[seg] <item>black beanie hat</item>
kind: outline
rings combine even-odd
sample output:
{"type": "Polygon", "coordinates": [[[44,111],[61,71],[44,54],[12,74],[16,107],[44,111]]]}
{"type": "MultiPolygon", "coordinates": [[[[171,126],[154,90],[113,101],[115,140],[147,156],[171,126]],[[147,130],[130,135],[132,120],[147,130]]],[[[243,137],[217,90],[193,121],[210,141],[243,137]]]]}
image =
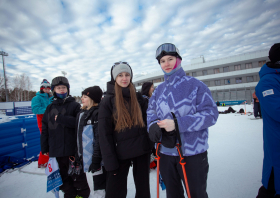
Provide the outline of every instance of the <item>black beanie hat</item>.
{"type": "Polygon", "coordinates": [[[151,87],[153,84],[152,82],[146,82],[142,85],[141,94],[144,95],[145,95],[149,97],[149,91],[151,87]]]}
{"type": "Polygon", "coordinates": [[[85,89],[82,93],[82,95],[85,95],[89,97],[96,103],[100,103],[103,93],[100,87],[98,86],[92,86],[94,87],[89,87],[85,89]]]}
{"type": "Polygon", "coordinates": [[[269,54],[269,58],[273,64],[274,63],[280,61],[280,43],[277,43],[273,45],[270,49],[269,54]]]}

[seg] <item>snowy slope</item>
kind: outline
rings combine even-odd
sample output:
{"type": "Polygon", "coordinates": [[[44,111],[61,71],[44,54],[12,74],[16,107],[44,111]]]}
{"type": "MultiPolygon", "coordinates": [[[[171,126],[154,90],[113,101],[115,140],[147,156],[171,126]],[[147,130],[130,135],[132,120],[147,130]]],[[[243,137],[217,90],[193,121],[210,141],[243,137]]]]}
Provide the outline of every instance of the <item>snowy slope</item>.
{"type": "MultiPolygon", "coordinates": [[[[243,198],[256,197],[258,189],[261,185],[261,177],[263,153],[262,126],[262,119],[251,120],[252,116],[242,115],[236,114],[220,114],[217,124],[209,128],[209,148],[208,152],[209,164],[208,185],[207,190],[210,198],[243,198]]],[[[37,169],[37,161],[25,167],[21,171],[17,170],[11,173],[5,173],[0,178],[0,197],[7,197],[12,198],[16,197],[23,198],[37,197],[42,198],[53,198],[54,196],[51,192],[46,194],[46,182],[47,178],[44,174],[44,169],[37,169]],[[36,174],[23,173],[22,171],[28,171],[35,172],[36,174]]],[[[151,198],[156,197],[156,170],[152,170],[150,174],[151,198]]],[[[133,198],[135,195],[135,188],[131,170],[128,177],[128,198],[133,198]]],[[[93,182],[90,173],[87,173],[89,184],[92,190],[93,182]]],[[[244,108],[244,104],[239,106],[232,106],[238,112],[240,108],[244,108]]],[[[247,112],[252,112],[252,106],[247,104],[246,108],[247,112]]],[[[160,198],[166,197],[165,191],[160,191],[160,198]]],[[[219,107],[219,111],[224,111],[229,107],[219,107]]],[[[60,192],[60,197],[63,197],[63,193],[60,192]]],[[[89,197],[93,198],[92,193],[89,197]]]]}

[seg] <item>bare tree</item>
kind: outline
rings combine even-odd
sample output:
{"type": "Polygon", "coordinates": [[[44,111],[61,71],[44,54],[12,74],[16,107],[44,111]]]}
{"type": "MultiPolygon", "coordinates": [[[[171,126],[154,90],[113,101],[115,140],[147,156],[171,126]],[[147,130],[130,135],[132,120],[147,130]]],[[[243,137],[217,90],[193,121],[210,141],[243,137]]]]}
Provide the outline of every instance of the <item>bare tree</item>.
{"type": "Polygon", "coordinates": [[[13,80],[14,94],[14,99],[15,101],[19,101],[20,95],[19,88],[20,90],[20,79],[18,75],[17,75],[13,78],[12,82],[13,80]]]}
{"type": "Polygon", "coordinates": [[[6,79],[7,90],[9,96],[9,94],[8,83],[9,79],[6,75],[6,78],[4,78],[4,76],[0,74],[0,102],[6,102],[6,97],[5,82],[6,79]]]}
{"type": "Polygon", "coordinates": [[[2,77],[1,73],[0,75],[0,89],[4,89],[4,77],[2,77]]]}
{"type": "Polygon", "coordinates": [[[25,91],[23,90],[26,90],[26,76],[25,74],[21,74],[20,77],[19,82],[20,80],[20,101],[24,101],[26,97],[25,91]]]}
{"type": "Polygon", "coordinates": [[[27,84],[28,98],[28,102],[30,100],[29,97],[29,96],[32,86],[31,82],[29,77],[27,75],[26,86],[27,84]]]}

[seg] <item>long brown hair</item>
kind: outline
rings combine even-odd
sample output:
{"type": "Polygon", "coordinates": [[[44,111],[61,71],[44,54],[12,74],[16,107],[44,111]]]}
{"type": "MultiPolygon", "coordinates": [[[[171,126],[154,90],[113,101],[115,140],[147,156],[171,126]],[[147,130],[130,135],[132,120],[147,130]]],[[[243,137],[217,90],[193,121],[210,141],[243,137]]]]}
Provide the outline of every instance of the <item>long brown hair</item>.
{"type": "Polygon", "coordinates": [[[116,123],[115,130],[119,132],[120,132],[126,128],[130,128],[133,126],[137,126],[144,127],[145,125],[143,121],[142,112],[139,105],[136,95],[135,89],[132,83],[130,83],[128,87],[130,92],[130,96],[131,98],[130,103],[128,103],[124,100],[122,92],[122,88],[116,83],[115,84],[115,101],[116,111],[113,116],[116,123]]]}

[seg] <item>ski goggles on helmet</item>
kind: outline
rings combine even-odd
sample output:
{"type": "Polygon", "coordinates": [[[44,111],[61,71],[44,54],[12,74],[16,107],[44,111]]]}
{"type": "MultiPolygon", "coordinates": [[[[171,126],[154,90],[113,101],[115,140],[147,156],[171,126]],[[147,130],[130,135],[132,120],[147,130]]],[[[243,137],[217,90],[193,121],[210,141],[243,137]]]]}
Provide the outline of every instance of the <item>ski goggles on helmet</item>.
{"type": "Polygon", "coordinates": [[[49,83],[45,83],[41,84],[41,90],[43,88],[47,88],[51,89],[51,87],[49,83]]]}
{"type": "Polygon", "coordinates": [[[181,58],[179,59],[182,59],[180,55],[179,51],[175,45],[171,43],[165,43],[161,45],[157,48],[156,52],[156,56],[155,56],[157,60],[160,56],[161,58],[163,54],[168,54],[166,55],[170,54],[173,55],[171,54],[177,55],[181,58]]]}
{"type": "Polygon", "coordinates": [[[69,89],[70,87],[70,86],[67,78],[66,78],[62,76],[57,76],[59,77],[55,77],[52,81],[51,85],[51,89],[53,92],[54,87],[58,85],[64,85],[68,87],[69,89]]]}
{"type": "Polygon", "coordinates": [[[52,85],[67,84],[69,84],[68,79],[64,77],[57,77],[52,80],[52,85]]]}

